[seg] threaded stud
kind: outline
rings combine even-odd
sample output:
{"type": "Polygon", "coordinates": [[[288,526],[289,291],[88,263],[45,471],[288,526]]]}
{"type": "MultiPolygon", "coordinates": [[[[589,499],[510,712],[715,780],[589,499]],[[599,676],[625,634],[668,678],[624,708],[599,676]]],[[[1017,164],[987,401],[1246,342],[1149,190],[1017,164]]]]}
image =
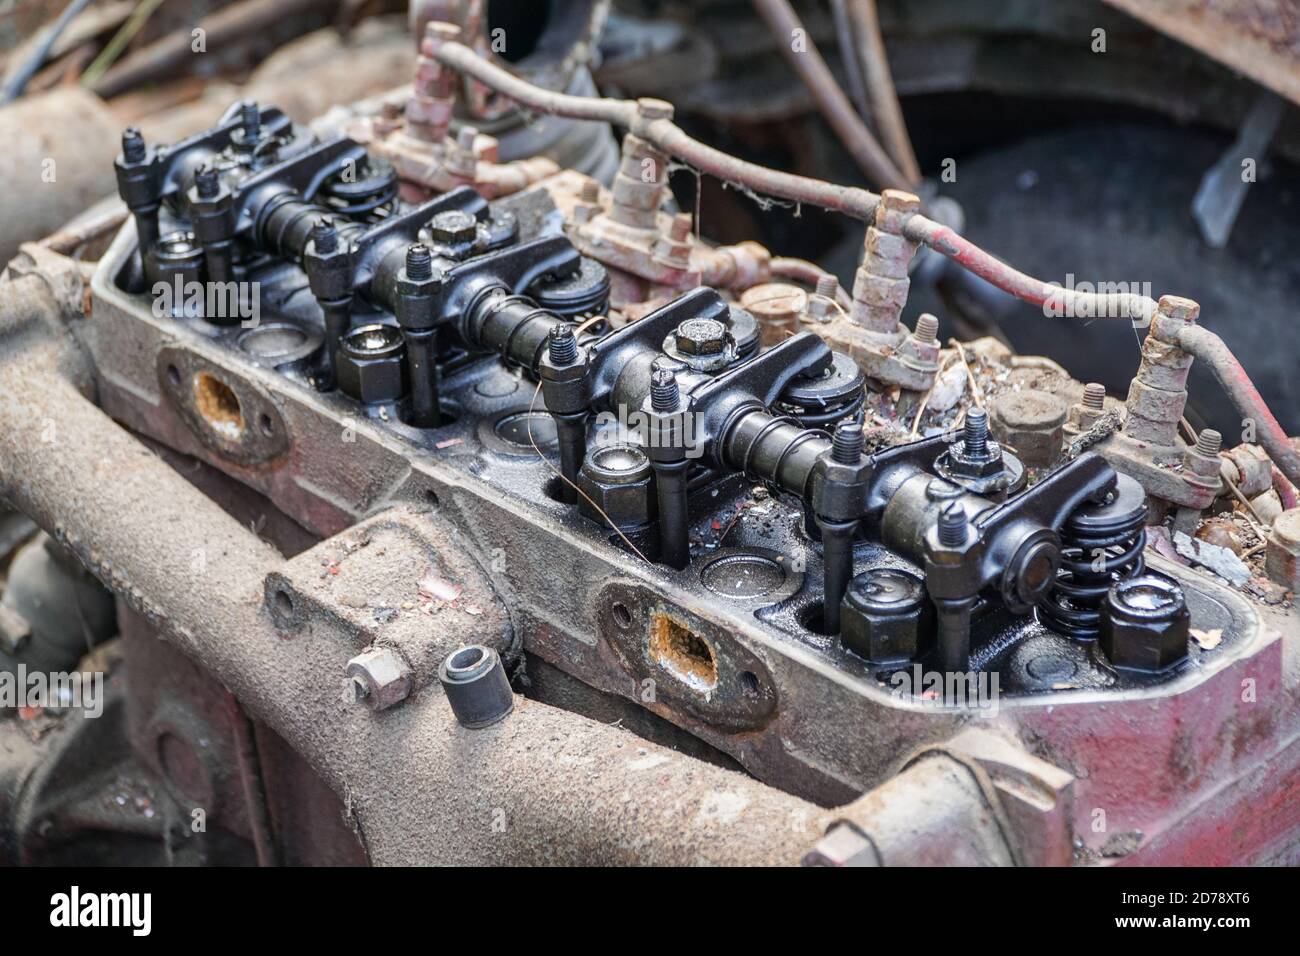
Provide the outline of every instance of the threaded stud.
{"type": "Polygon", "coordinates": [[[940,543],[947,547],[956,547],[961,545],[965,542],[967,533],[967,518],[964,510],[960,505],[953,503],[940,513],[938,525],[938,535],[940,543]]]}
{"type": "Polygon", "coordinates": [[[832,442],[831,457],[834,462],[847,465],[857,465],[860,461],[865,445],[865,436],[861,422],[854,419],[848,419],[839,423],[835,430],[832,442]]]}
{"type": "Polygon", "coordinates": [[[406,258],[406,274],[408,279],[419,281],[430,279],[432,275],[432,255],[428,246],[422,243],[415,243],[408,247],[406,258]]]}
{"type": "Polygon", "coordinates": [[[914,334],[916,339],[927,343],[936,340],[939,326],[938,318],[931,314],[927,313],[921,315],[917,321],[914,334]]]}
{"type": "Polygon", "coordinates": [[[837,277],[829,273],[825,273],[818,278],[815,288],[815,294],[824,298],[835,299],[839,288],[839,283],[837,277]]]}
{"type": "Polygon", "coordinates": [[[241,121],[244,137],[246,142],[254,141],[260,137],[261,127],[259,108],[255,101],[248,100],[241,103],[241,121]]]}
{"type": "Polygon", "coordinates": [[[195,173],[195,186],[198,197],[204,199],[213,199],[219,191],[219,177],[217,172],[212,166],[204,165],[195,173]]]}
{"type": "Polygon", "coordinates": [[[314,246],[317,253],[329,254],[337,249],[338,234],[332,219],[328,217],[319,217],[315,221],[310,235],[310,239],[314,246]]]}
{"type": "Polygon", "coordinates": [[[988,421],[987,412],[980,408],[971,408],[967,413],[964,425],[964,452],[966,456],[975,458],[984,456],[988,454],[988,421]]]}
{"type": "Polygon", "coordinates": [[[1222,436],[1218,431],[1211,429],[1204,429],[1199,433],[1196,445],[1196,451],[1203,456],[1210,457],[1217,456],[1222,446],[1222,436]]]}
{"type": "Polygon", "coordinates": [[[677,409],[680,400],[680,390],[674,372],[670,369],[661,365],[657,365],[652,369],[651,380],[651,400],[652,408],[656,411],[669,411],[677,409]]]}
{"type": "Polygon", "coordinates": [[[1099,412],[1104,410],[1104,403],[1106,392],[1104,385],[1097,383],[1087,383],[1085,387],[1082,400],[1083,407],[1089,410],[1099,412]]]}
{"type": "Polygon", "coordinates": [[[552,364],[560,366],[572,364],[577,358],[578,352],[578,344],[572,328],[568,323],[563,323],[552,328],[549,333],[548,350],[549,357],[552,364]]]}
{"type": "Polygon", "coordinates": [[[128,162],[134,163],[144,160],[146,155],[146,146],[145,141],[139,129],[135,127],[129,127],[123,131],[122,140],[123,158],[128,162]]]}

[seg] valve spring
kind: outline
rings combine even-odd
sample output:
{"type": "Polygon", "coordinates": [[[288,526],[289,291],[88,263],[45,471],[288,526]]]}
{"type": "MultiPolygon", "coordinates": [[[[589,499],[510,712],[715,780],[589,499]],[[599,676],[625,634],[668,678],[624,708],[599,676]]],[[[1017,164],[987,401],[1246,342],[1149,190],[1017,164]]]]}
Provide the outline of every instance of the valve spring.
{"type": "Polygon", "coordinates": [[[1118,581],[1143,574],[1145,570],[1143,555],[1146,539],[1147,502],[1141,486],[1132,479],[1120,474],[1116,489],[1105,504],[1080,506],[1061,528],[1062,558],[1054,586],[1038,608],[1040,620],[1052,628],[1079,640],[1096,639],[1100,626],[1100,609],[1110,588],[1118,581]]]}

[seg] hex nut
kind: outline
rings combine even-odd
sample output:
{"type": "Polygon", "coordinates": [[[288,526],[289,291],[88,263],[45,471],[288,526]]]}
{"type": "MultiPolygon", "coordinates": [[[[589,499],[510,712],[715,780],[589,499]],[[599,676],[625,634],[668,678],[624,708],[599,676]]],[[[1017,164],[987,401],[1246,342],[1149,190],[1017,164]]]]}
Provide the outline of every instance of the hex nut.
{"type": "Polygon", "coordinates": [[[712,319],[695,318],[686,320],[679,325],[674,333],[676,348],[685,355],[714,355],[724,352],[726,348],[728,335],[726,327],[722,322],[712,319]]]}
{"type": "Polygon", "coordinates": [[[932,629],[929,625],[930,606],[921,577],[900,569],[878,568],[858,574],[851,581],[843,599],[841,618],[841,641],[846,648],[875,664],[901,663],[918,658],[932,629]]]}
{"type": "Polygon", "coordinates": [[[351,679],[356,701],[375,711],[385,710],[401,702],[410,694],[412,687],[410,671],[401,655],[390,647],[373,647],[348,662],[345,673],[351,679]]]}
{"type": "Polygon", "coordinates": [[[992,401],[990,411],[990,428],[996,440],[1015,449],[1017,455],[1025,464],[1037,467],[1046,467],[1053,463],[1061,451],[1065,423],[1069,410],[1065,401],[1056,395],[1038,390],[1026,390],[1018,392],[1006,392],[992,401]]]}
{"type": "Polygon", "coordinates": [[[1274,519],[1267,542],[1265,568],[1269,579],[1288,589],[1300,590],[1300,508],[1284,511],[1274,519]]]}
{"type": "Polygon", "coordinates": [[[806,867],[872,867],[880,865],[879,853],[869,837],[852,824],[842,821],[833,825],[821,840],[803,858],[802,865],[806,867]]]}
{"type": "Polygon", "coordinates": [[[477,239],[478,221],[473,215],[462,210],[451,209],[441,212],[434,216],[429,225],[430,233],[433,242],[442,246],[459,246],[471,244],[477,239]]]}
{"type": "Polygon", "coordinates": [[[579,496],[579,511],[586,516],[603,524],[606,518],[622,531],[644,526],[653,520],[655,512],[655,497],[652,493],[652,468],[648,458],[640,448],[626,444],[595,445],[589,450],[578,477],[578,485],[584,494],[579,496]]]}
{"type": "Polygon", "coordinates": [[[337,385],[344,393],[357,400],[368,404],[396,402],[406,394],[408,389],[404,342],[401,332],[389,326],[373,324],[357,327],[344,335],[340,343],[336,371],[337,385]]]}
{"type": "Polygon", "coordinates": [[[1147,574],[1120,581],[1111,588],[1102,607],[1099,647],[1115,668],[1152,673],[1167,670],[1187,658],[1190,618],[1182,589],[1173,581],[1161,575],[1147,574]]]}

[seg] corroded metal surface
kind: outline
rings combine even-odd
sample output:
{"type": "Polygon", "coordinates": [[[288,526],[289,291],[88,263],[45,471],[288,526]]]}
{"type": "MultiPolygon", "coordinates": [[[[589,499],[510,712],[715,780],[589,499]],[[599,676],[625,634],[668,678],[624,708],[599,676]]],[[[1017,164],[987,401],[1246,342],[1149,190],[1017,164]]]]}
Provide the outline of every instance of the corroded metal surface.
{"type": "Polygon", "coordinates": [[[1104,0],[1109,4],[1184,42],[1300,104],[1300,7],[1292,0],[1104,0]]]}

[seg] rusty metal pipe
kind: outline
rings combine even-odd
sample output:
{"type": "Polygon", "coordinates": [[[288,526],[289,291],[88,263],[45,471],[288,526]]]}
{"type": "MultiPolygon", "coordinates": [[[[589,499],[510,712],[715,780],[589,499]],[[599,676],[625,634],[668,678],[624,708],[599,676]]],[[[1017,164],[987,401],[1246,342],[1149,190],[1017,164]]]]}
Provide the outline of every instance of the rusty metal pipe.
{"type": "Polygon", "coordinates": [[[836,80],[802,22],[787,0],[753,0],[753,6],[766,23],[782,54],[804,83],[823,117],[832,128],[867,178],[883,188],[917,188],[920,175],[910,176],[899,168],[859,116],[836,80]]]}
{"type": "Polygon", "coordinates": [[[921,178],[920,170],[901,109],[901,105],[893,81],[881,32],[876,0],[846,0],[850,30],[874,117],[879,129],[884,147],[902,172],[913,183],[919,183],[921,178]]]}
{"type": "Polygon", "coordinates": [[[1067,314],[1085,315],[1091,318],[1116,318],[1148,322],[1157,310],[1156,300],[1136,294],[1106,295],[1067,289],[1030,276],[1003,262],[946,226],[920,215],[913,215],[903,225],[903,236],[926,245],[999,288],[1023,300],[1039,306],[1057,305],[1067,314]]]}
{"type": "Polygon", "coordinates": [[[482,83],[514,102],[538,112],[606,123],[625,128],[666,152],[715,177],[765,194],[844,213],[860,220],[873,218],[880,197],[868,190],[843,186],[778,171],[739,159],[695,140],[670,120],[643,114],[636,101],[576,96],[542,89],[517,77],[478,56],[474,51],[460,43],[435,39],[429,46],[435,60],[482,83]]]}
{"type": "Polygon", "coordinates": [[[1177,345],[1200,362],[1208,365],[1243,419],[1254,423],[1259,441],[1274,463],[1294,486],[1300,486],[1300,453],[1270,410],[1245,370],[1222,339],[1210,330],[1197,325],[1188,325],[1177,331],[1177,345]]]}
{"type": "MultiPolygon", "coordinates": [[[[668,119],[645,114],[636,101],[587,97],[552,92],[535,86],[486,61],[469,48],[454,41],[442,40],[430,33],[430,54],[440,63],[481,82],[507,98],[539,112],[608,123],[626,128],[669,154],[725,181],[736,183],[752,191],[825,208],[868,222],[873,219],[881,197],[867,190],[785,173],[738,159],[695,140],[668,119]]],[[[924,243],[990,283],[1019,298],[1041,306],[1058,300],[1088,315],[1104,315],[1114,300],[1092,293],[1065,290],[1010,267],[949,228],[919,215],[911,216],[903,228],[905,237],[924,243]]],[[[1130,318],[1147,321],[1156,311],[1156,301],[1140,295],[1121,297],[1122,311],[1130,318]]]]}

